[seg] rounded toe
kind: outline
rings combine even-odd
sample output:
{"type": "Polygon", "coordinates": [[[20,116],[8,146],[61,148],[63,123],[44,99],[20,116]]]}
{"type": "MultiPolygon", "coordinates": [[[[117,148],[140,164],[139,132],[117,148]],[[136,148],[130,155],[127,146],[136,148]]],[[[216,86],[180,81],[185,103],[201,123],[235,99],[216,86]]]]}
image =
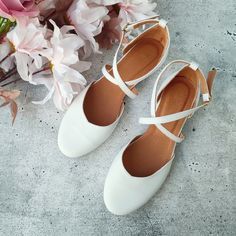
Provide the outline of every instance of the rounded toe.
{"type": "Polygon", "coordinates": [[[104,192],[103,196],[105,205],[108,210],[112,213],[116,215],[126,215],[134,211],[139,208],[140,205],[136,195],[136,191],[132,191],[132,186],[126,180],[120,171],[115,170],[115,168],[116,164],[114,163],[109,172],[105,182],[104,188],[104,192]]]}
{"type": "Polygon", "coordinates": [[[62,124],[59,130],[58,137],[58,146],[61,152],[66,156],[72,158],[80,157],[87,154],[93,150],[91,144],[86,136],[84,136],[82,132],[78,130],[78,132],[76,129],[72,129],[62,124]]]}
{"type": "Polygon", "coordinates": [[[128,208],[127,205],[128,204],[127,200],[123,194],[123,198],[121,195],[119,197],[115,196],[112,192],[105,188],[104,191],[104,202],[106,207],[108,211],[115,215],[126,215],[132,212],[134,209],[133,210],[128,208]]]}

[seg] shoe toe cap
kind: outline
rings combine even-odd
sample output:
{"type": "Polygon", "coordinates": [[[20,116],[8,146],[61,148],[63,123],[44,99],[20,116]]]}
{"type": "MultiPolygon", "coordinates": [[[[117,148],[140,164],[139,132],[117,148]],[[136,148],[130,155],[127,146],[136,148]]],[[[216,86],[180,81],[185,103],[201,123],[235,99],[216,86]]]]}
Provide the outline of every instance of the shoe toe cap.
{"type": "Polygon", "coordinates": [[[140,194],[138,194],[139,190],[136,184],[132,185],[132,177],[125,174],[123,172],[116,163],[113,163],[113,164],[109,172],[105,182],[104,191],[104,202],[108,210],[112,213],[116,215],[125,215],[130,213],[139,208],[142,204],[142,199],[139,199],[140,194]]]}
{"type": "Polygon", "coordinates": [[[123,151],[117,156],[112,164],[105,181],[104,190],[104,202],[108,210],[112,213],[116,215],[125,215],[131,213],[146,204],[159,189],[166,178],[166,177],[169,172],[171,164],[173,159],[164,166],[161,170],[150,176],[144,177],[136,177],[129,174],[125,169],[122,159],[122,155],[123,151]]]}
{"type": "Polygon", "coordinates": [[[91,140],[83,134],[81,130],[72,127],[62,123],[62,124],[59,130],[58,137],[58,145],[61,152],[66,156],[72,158],[74,158],[82,156],[92,151],[92,147],[91,140]]]}
{"type": "Polygon", "coordinates": [[[132,212],[133,210],[134,209],[129,209],[129,207],[127,207],[128,201],[126,200],[124,194],[122,198],[122,196],[117,197],[117,194],[115,197],[115,195],[110,193],[106,190],[105,189],[104,196],[104,202],[107,209],[109,211],[113,214],[116,215],[126,215],[132,212]]]}

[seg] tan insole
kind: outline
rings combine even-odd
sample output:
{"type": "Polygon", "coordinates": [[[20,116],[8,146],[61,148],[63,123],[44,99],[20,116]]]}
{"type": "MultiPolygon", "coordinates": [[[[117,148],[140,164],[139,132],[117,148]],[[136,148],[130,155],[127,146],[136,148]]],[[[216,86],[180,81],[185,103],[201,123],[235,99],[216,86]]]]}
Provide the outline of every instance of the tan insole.
{"type": "MultiPolygon", "coordinates": [[[[132,176],[143,177],[148,176],[154,173],[162,167],[169,161],[172,156],[173,149],[175,148],[175,142],[170,139],[166,136],[154,125],[150,125],[146,132],[131,143],[128,147],[124,153],[123,158],[123,162],[126,169],[132,176]]],[[[190,109],[193,105],[195,101],[196,97],[196,89],[195,81],[185,77],[176,77],[165,89],[161,97],[161,101],[157,111],[157,116],[162,116],[179,112],[185,110],[190,109]]],[[[175,121],[168,123],[162,125],[174,134],[178,136],[181,132],[183,126],[187,119],[180,119],[182,120],[175,121]]]]}
{"type": "MultiPolygon", "coordinates": [[[[119,86],[112,83],[103,77],[98,81],[91,86],[88,91],[84,101],[84,111],[86,116],[88,120],[94,124],[102,126],[106,126],[112,124],[117,118],[119,116],[125,95],[119,86]]],[[[153,69],[157,64],[160,60],[163,53],[163,46],[159,41],[152,39],[147,38],[138,43],[126,54],[122,57],[118,64],[118,70],[121,77],[124,81],[129,81],[134,80],[144,75],[153,69]]],[[[113,75],[112,69],[109,73],[113,75]]]]}

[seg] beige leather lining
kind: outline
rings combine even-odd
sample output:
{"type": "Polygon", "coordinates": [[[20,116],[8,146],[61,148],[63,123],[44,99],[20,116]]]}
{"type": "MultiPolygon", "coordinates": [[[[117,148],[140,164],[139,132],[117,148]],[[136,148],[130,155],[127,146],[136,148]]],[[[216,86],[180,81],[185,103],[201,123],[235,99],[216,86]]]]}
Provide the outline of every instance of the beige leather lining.
{"type": "Polygon", "coordinates": [[[168,38],[167,31],[159,25],[155,25],[147,30],[144,34],[141,34],[129,43],[126,46],[123,51],[125,55],[132,47],[136,45],[137,42],[142,42],[143,39],[153,39],[158,42],[164,47],[166,46],[169,39],[168,38]]]}
{"type": "MultiPolygon", "coordinates": [[[[123,162],[126,169],[132,176],[143,177],[148,176],[154,173],[166,164],[171,158],[175,148],[176,143],[163,134],[155,125],[150,125],[146,132],[135,140],[128,146],[123,155],[123,162]]],[[[199,80],[198,73],[189,68],[184,68],[164,90],[161,97],[161,101],[156,113],[157,116],[163,116],[175,113],[192,108],[194,106],[198,93],[198,84],[199,80]]],[[[164,127],[177,136],[180,135],[182,128],[186,121],[187,118],[165,124],[164,127]]]]}
{"type": "MultiPolygon", "coordinates": [[[[154,27],[156,28],[152,28],[130,43],[124,51],[125,55],[121,59],[118,64],[118,70],[121,77],[124,81],[129,81],[137,79],[143,76],[153,69],[158,63],[161,59],[166,45],[167,39],[167,35],[166,31],[159,26],[154,27]]],[[[87,118],[91,123],[102,126],[106,126],[112,124],[117,118],[120,114],[124,99],[125,95],[118,85],[116,85],[107,80],[107,79],[103,77],[92,85],[89,89],[86,95],[84,102],[84,111],[87,118]]],[[[112,70],[110,70],[110,74],[112,75],[112,70]]]]}

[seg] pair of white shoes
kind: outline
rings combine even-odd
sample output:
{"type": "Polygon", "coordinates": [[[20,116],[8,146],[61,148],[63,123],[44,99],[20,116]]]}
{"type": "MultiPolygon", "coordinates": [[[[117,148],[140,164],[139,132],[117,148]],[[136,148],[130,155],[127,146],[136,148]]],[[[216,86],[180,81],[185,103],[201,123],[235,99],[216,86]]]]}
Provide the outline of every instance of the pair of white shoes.
{"type": "MultiPolygon", "coordinates": [[[[182,129],[186,121],[196,110],[207,105],[210,101],[212,84],[216,74],[215,70],[210,71],[207,81],[196,63],[191,63],[181,60],[177,60],[170,63],[162,70],[155,83],[151,101],[151,117],[140,118],[140,124],[150,125],[145,133],[136,137],[129,143],[123,147],[114,160],[106,178],[104,190],[104,202],[109,211],[118,215],[125,215],[141,207],[152,197],[161,186],[169,173],[174,156],[175,145],[183,140],[182,129]],[[202,105],[197,105],[201,94],[203,99],[202,105]]],[[[145,20],[127,25],[124,29],[121,42],[114,57],[112,66],[106,64],[102,69],[103,77],[91,84],[76,98],[64,117],[59,130],[58,141],[60,150],[68,157],[79,157],[92,151],[102,144],[112,133],[120,119],[124,109],[124,97],[136,98],[137,92],[135,86],[159,68],[166,58],[170,43],[169,33],[166,21],[150,18],[145,20]],[[118,53],[127,34],[132,30],[145,25],[150,24],[153,25],[124,46],[122,58],[117,62],[118,53]]]]}

